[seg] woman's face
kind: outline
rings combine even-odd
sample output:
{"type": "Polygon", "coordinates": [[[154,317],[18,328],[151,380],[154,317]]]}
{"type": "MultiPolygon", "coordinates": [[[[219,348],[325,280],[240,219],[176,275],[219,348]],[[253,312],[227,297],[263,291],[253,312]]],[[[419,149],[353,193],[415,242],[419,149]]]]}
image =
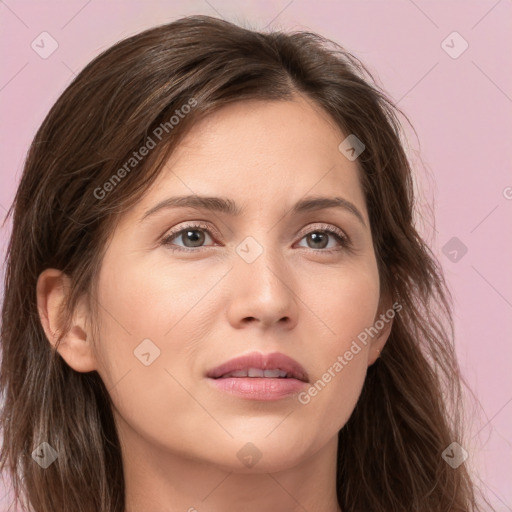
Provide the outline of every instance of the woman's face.
{"type": "MultiPolygon", "coordinates": [[[[238,471],[273,471],[292,466],[331,443],[350,416],[360,394],[368,365],[374,361],[387,336],[368,336],[365,344],[357,338],[379,318],[379,278],[365,201],[358,177],[357,162],[347,158],[338,147],[345,137],[326,114],[301,98],[287,102],[241,102],[224,108],[197,124],[177,149],[146,196],[122,218],[108,246],[100,271],[97,291],[99,339],[95,340],[96,368],[111,394],[121,439],[127,444],[136,438],[162,451],[209,462],[238,471]],[[212,370],[234,358],[255,353],[263,355],[262,360],[242,363],[247,367],[265,366],[265,355],[280,353],[296,361],[306,371],[308,382],[287,378],[277,379],[267,372],[263,377],[208,378],[212,370]],[[304,202],[314,198],[341,198],[354,206],[327,207],[304,202]],[[171,206],[170,200],[189,196],[192,205],[171,206]],[[224,198],[209,203],[213,208],[198,205],[197,198],[224,198]],[[331,230],[348,239],[348,246],[335,235],[324,230],[331,230]],[[219,207],[229,201],[231,211],[219,207]]],[[[270,370],[285,364],[277,359],[267,364],[270,370]]]]}

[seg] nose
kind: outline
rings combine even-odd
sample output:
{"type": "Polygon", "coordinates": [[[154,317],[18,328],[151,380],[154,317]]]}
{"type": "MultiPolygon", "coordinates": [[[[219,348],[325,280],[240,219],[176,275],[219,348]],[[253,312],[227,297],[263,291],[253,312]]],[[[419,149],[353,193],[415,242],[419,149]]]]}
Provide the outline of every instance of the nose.
{"type": "Polygon", "coordinates": [[[294,275],[289,263],[275,251],[270,251],[263,247],[263,252],[251,263],[235,254],[233,270],[229,273],[231,281],[230,285],[231,293],[228,305],[228,318],[233,327],[242,328],[253,325],[263,328],[278,326],[283,329],[292,329],[297,322],[298,310],[298,297],[295,291],[296,287],[294,275]]]}

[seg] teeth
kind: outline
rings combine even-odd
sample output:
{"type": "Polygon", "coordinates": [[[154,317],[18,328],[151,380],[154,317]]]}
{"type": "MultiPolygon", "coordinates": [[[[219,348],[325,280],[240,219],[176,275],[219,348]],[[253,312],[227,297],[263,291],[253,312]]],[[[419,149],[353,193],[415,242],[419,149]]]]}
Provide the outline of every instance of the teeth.
{"type": "Polygon", "coordinates": [[[280,369],[273,369],[271,370],[264,370],[263,372],[265,377],[273,378],[277,378],[286,377],[287,373],[287,372],[279,370],[280,369]]]}
{"type": "Polygon", "coordinates": [[[245,377],[256,378],[285,378],[288,372],[277,369],[265,369],[265,370],[253,368],[250,368],[246,370],[239,370],[228,373],[223,376],[223,378],[234,377],[245,377]]]}
{"type": "Polygon", "coordinates": [[[245,370],[238,370],[240,371],[236,371],[226,374],[225,377],[247,377],[247,371],[245,370]]]}

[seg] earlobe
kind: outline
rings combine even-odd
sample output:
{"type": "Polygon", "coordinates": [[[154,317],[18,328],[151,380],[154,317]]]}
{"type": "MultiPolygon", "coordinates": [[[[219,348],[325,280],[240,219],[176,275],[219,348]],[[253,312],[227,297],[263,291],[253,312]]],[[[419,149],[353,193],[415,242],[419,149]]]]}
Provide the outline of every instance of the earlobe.
{"type": "Polygon", "coordinates": [[[84,302],[80,303],[73,314],[72,321],[69,329],[64,333],[65,326],[63,313],[70,289],[70,278],[60,270],[54,269],[46,269],[39,276],[36,289],[38,311],[41,323],[48,340],[57,350],[61,356],[71,368],[79,372],[87,372],[94,371],[97,367],[93,349],[90,339],[90,335],[87,331],[87,324],[88,312],[84,302]],[[60,334],[62,339],[57,343],[60,334]]]}

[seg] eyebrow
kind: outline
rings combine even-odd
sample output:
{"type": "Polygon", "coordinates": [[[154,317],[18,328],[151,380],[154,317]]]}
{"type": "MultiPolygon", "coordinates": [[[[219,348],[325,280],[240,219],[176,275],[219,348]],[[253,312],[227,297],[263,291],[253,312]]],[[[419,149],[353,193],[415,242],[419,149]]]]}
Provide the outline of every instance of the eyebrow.
{"type": "MultiPolygon", "coordinates": [[[[191,208],[199,210],[208,210],[227,214],[233,216],[239,216],[243,213],[244,209],[237,206],[235,202],[229,198],[208,196],[188,195],[186,196],[176,196],[168,198],[160,202],[146,212],[140,220],[142,222],[162,209],[177,208],[191,208]]],[[[322,197],[316,196],[306,198],[299,201],[292,207],[292,213],[296,214],[332,208],[339,208],[352,214],[366,227],[363,215],[352,202],[340,197],[322,197]]]]}

